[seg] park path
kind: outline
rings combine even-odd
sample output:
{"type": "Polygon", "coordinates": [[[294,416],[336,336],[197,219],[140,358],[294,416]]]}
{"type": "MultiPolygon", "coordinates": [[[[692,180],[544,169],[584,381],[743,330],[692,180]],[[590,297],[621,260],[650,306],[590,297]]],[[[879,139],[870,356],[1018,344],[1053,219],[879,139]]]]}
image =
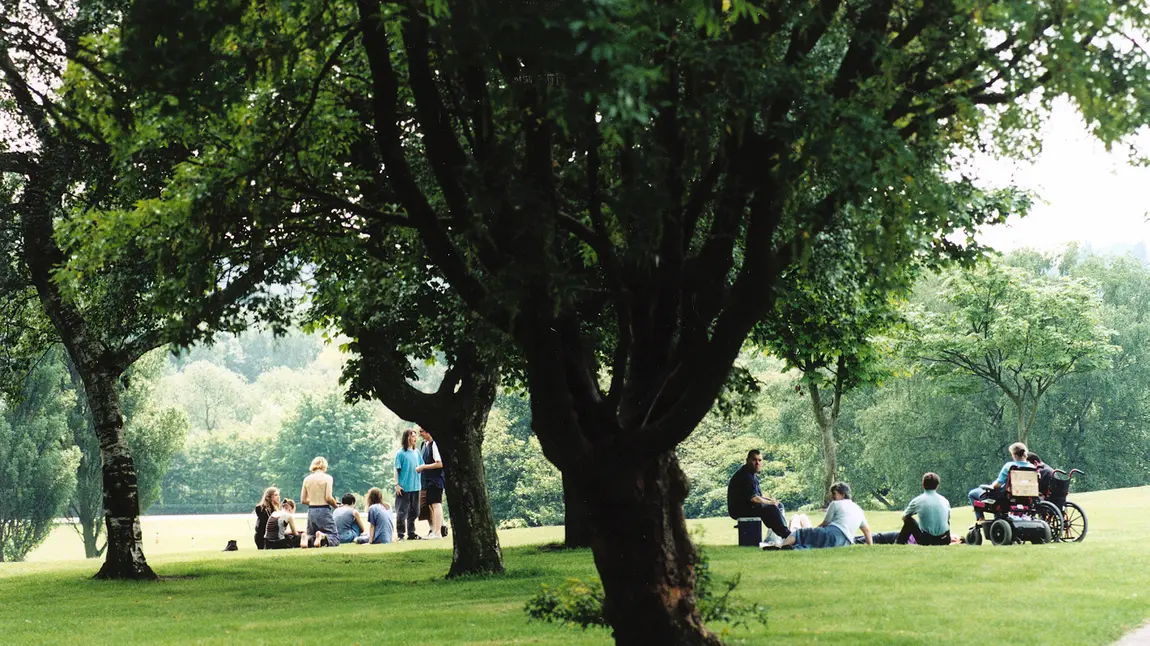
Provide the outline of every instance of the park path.
{"type": "Polygon", "coordinates": [[[1114,644],[1114,646],[1150,646],[1150,620],[1139,628],[1128,634],[1119,641],[1114,644]]]}

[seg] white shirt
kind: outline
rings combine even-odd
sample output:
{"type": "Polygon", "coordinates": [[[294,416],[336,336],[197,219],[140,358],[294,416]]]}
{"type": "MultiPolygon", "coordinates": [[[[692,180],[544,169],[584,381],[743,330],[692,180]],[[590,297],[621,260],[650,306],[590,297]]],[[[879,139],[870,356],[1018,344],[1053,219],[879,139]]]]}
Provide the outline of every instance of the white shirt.
{"type": "Polygon", "coordinates": [[[832,501],[826,510],[825,521],[828,525],[835,527],[842,531],[848,540],[853,540],[860,527],[868,527],[863,510],[850,499],[832,501]]]}

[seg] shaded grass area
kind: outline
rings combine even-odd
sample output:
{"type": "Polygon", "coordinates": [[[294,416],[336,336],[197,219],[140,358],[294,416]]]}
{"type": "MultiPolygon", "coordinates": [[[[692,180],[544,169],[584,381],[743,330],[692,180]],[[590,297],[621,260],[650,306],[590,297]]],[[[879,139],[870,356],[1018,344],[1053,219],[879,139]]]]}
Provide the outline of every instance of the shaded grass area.
{"type": "MultiPolygon", "coordinates": [[[[606,644],[611,641],[607,630],[582,630],[528,622],[522,605],[540,584],[596,575],[589,551],[547,551],[534,544],[506,549],[507,576],[446,581],[441,578],[450,563],[449,540],[424,545],[346,546],[332,550],[160,555],[151,560],[166,580],[153,584],[91,582],[92,562],[29,563],[0,566],[0,632],[5,643],[227,644],[294,643],[606,644]]],[[[735,532],[726,518],[701,521],[715,573],[720,579],[743,573],[737,596],[769,606],[770,625],[731,630],[727,643],[764,644],[773,642],[847,644],[973,643],[990,640],[1021,644],[1107,644],[1150,617],[1150,559],[1145,538],[1150,530],[1150,487],[1071,496],[1086,507],[1091,525],[1087,540],[1079,544],[923,548],[892,546],[804,552],[768,552],[731,546],[735,532]]],[[[892,529],[899,514],[870,514],[875,529],[892,529]]],[[[969,522],[969,510],[955,510],[955,528],[969,522]]],[[[512,535],[507,543],[526,542],[530,533],[512,535]]],[[[541,542],[553,540],[551,532],[540,532],[541,542]]]]}

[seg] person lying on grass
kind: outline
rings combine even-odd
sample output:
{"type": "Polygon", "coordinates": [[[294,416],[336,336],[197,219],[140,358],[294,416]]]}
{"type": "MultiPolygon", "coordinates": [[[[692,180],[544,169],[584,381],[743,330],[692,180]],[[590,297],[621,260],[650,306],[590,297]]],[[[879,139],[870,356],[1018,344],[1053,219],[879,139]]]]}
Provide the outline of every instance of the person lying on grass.
{"type": "Polygon", "coordinates": [[[802,528],[795,531],[783,541],[782,548],[805,549],[842,547],[852,545],[855,533],[861,528],[867,545],[873,545],[871,533],[862,509],[850,499],[851,493],[848,483],[839,482],[830,487],[832,502],[828,505],[824,519],[818,527],[802,528]]]}

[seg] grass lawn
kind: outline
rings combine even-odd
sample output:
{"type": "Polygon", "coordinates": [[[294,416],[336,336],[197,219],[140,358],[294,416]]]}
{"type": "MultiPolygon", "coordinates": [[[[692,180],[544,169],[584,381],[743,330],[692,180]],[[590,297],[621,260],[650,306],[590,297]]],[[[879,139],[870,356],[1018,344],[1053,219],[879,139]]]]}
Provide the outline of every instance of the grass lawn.
{"type": "MultiPolygon", "coordinates": [[[[320,643],[553,644],[567,646],[610,643],[609,632],[529,623],[521,607],[539,584],[595,575],[589,551],[546,552],[537,545],[562,537],[559,527],[502,533],[508,576],[457,581],[441,580],[450,562],[450,541],[382,546],[349,545],[327,550],[255,552],[242,518],[146,521],[149,560],[165,580],[157,584],[91,582],[96,563],[72,559],[65,526],[28,563],[0,565],[0,642],[13,644],[320,643]],[[201,533],[194,552],[179,541],[181,522],[201,533]],[[240,539],[241,552],[219,553],[227,537],[240,539]]],[[[721,578],[744,573],[736,595],[769,606],[770,625],[733,629],[727,642],[750,644],[778,643],[893,644],[1004,642],[1016,644],[1109,644],[1150,617],[1150,559],[1145,540],[1150,530],[1150,487],[1071,495],[1089,514],[1089,535],[1082,544],[930,548],[883,546],[802,552],[771,552],[733,547],[735,532],[729,519],[700,520],[715,572],[721,578]]],[[[898,513],[868,514],[876,531],[896,528],[898,513]]],[[[953,526],[965,528],[971,518],[969,509],[955,510],[953,526]]]]}

